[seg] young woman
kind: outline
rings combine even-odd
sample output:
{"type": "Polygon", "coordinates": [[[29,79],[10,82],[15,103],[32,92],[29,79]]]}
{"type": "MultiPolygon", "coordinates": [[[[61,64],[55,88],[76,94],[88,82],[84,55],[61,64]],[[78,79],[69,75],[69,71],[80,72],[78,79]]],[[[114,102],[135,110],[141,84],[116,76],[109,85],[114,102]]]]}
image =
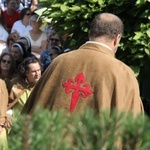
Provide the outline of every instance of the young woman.
{"type": "Polygon", "coordinates": [[[12,30],[11,28],[11,33],[15,32],[15,31],[19,34],[20,38],[22,36],[24,36],[25,32],[26,32],[32,29],[32,28],[29,24],[29,20],[31,16],[31,12],[29,8],[24,8],[20,13],[20,20],[16,21],[13,25],[12,30]]]}
{"type": "Polygon", "coordinates": [[[15,70],[15,62],[11,54],[7,53],[3,53],[0,58],[0,78],[5,81],[8,91],[9,93],[10,87],[10,80],[11,80],[16,77],[18,76],[15,70]]]}
{"type": "Polygon", "coordinates": [[[51,48],[55,46],[59,46],[62,50],[61,45],[61,41],[59,36],[54,32],[52,32],[49,37],[48,41],[48,45],[46,50],[45,50],[41,53],[40,60],[43,66],[43,73],[45,70],[49,65],[51,61],[50,54],[51,48]]]}
{"type": "Polygon", "coordinates": [[[21,62],[27,57],[27,54],[24,44],[20,42],[17,42],[13,44],[11,53],[16,63],[16,70],[18,70],[18,67],[21,62]]]}
{"type": "Polygon", "coordinates": [[[40,29],[40,28],[42,24],[42,22],[38,15],[33,15],[30,19],[30,24],[32,28],[32,30],[26,32],[25,35],[26,36],[30,39],[31,42],[32,52],[39,60],[41,52],[46,49],[47,43],[47,34],[40,29]]]}

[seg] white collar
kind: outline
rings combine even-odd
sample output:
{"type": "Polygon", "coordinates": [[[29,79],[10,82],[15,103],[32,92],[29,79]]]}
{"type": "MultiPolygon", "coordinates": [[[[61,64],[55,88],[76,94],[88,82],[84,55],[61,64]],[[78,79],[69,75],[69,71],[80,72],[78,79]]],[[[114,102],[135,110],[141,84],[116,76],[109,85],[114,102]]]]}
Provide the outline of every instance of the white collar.
{"type": "Polygon", "coordinates": [[[98,44],[107,48],[112,51],[113,51],[110,47],[102,43],[94,41],[88,41],[85,43],[93,43],[98,44]]]}

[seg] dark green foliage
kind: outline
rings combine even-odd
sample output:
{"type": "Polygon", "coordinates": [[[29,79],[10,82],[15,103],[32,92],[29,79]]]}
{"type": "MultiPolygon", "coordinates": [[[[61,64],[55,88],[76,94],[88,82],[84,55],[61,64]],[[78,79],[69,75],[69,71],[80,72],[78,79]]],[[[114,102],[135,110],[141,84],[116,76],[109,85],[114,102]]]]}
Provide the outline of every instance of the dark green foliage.
{"type": "Polygon", "coordinates": [[[150,133],[150,120],[146,117],[144,118],[140,115],[134,118],[130,115],[126,116],[125,114],[117,113],[117,111],[111,114],[111,118],[108,111],[103,111],[99,114],[90,109],[87,109],[81,112],[76,113],[72,115],[63,111],[57,111],[51,112],[47,109],[37,108],[32,117],[22,115],[18,114],[17,119],[14,123],[10,133],[8,136],[9,148],[12,150],[62,150],[60,149],[67,150],[92,150],[99,149],[116,150],[116,142],[119,138],[122,141],[124,150],[133,150],[142,149],[140,150],[150,149],[149,137],[150,133]]]}

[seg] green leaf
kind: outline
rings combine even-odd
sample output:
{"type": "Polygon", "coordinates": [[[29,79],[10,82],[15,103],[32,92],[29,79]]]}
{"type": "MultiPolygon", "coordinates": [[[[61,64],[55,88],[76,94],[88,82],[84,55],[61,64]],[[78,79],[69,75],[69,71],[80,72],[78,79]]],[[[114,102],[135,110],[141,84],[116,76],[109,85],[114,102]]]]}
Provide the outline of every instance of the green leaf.
{"type": "Polygon", "coordinates": [[[149,38],[150,38],[150,30],[147,30],[146,32],[149,38]]]}
{"type": "Polygon", "coordinates": [[[137,54],[133,57],[136,58],[140,59],[144,57],[144,55],[142,54],[137,54]]]}
{"type": "Polygon", "coordinates": [[[131,51],[133,53],[137,52],[137,49],[136,48],[132,48],[131,51]]]}
{"type": "Polygon", "coordinates": [[[101,7],[104,3],[104,1],[102,0],[98,0],[98,3],[101,7]]]}
{"type": "Polygon", "coordinates": [[[61,4],[52,4],[51,7],[56,8],[60,8],[61,6],[61,4]]]}
{"type": "Polygon", "coordinates": [[[147,55],[150,56],[150,49],[145,48],[144,50],[147,55]]]}
{"type": "Polygon", "coordinates": [[[61,8],[62,12],[66,12],[68,9],[69,8],[65,5],[61,5],[60,10],[61,8]]]}
{"type": "Polygon", "coordinates": [[[133,71],[136,77],[138,76],[140,71],[140,67],[138,66],[130,66],[130,67],[133,71]]]}
{"type": "Polygon", "coordinates": [[[132,38],[135,40],[139,40],[137,39],[141,38],[142,35],[144,35],[140,32],[135,32],[136,35],[132,38]]]}
{"type": "Polygon", "coordinates": [[[137,5],[141,4],[140,5],[145,3],[146,0],[137,0],[136,3],[137,5]]]}
{"type": "Polygon", "coordinates": [[[87,2],[91,3],[95,3],[99,0],[86,0],[87,2]]]}
{"type": "Polygon", "coordinates": [[[75,11],[80,11],[81,8],[78,6],[74,5],[74,6],[69,8],[70,10],[75,11]]]}
{"type": "Polygon", "coordinates": [[[47,7],[46,7],[39,9],[34,12],[40,16],[44,13],[43,12],[47,10],[47,7]]]}

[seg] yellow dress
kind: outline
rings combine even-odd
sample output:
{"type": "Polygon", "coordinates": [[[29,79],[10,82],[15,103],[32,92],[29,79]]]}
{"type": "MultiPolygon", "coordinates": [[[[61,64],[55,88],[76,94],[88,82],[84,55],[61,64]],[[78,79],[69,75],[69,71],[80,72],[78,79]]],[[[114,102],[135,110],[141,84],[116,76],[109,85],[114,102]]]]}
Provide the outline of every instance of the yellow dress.
{"type": "Polygon", "coordinates": [[[15,114],[15,110],[16,110],[20,113],[27,100],[27,99],[29,96],[31,92],[31,90],[25,90],[23,94],[19,97],[17,103],[13,106],[12,111],[13,109],[13,117],[17,116],[15,114]]]}
{"type": "Polygon", "coordinates": [[[8,150],[7,136],[6,129],[4,127],[2,131],[0,134],[0,150],[8,150]]]}

